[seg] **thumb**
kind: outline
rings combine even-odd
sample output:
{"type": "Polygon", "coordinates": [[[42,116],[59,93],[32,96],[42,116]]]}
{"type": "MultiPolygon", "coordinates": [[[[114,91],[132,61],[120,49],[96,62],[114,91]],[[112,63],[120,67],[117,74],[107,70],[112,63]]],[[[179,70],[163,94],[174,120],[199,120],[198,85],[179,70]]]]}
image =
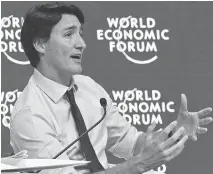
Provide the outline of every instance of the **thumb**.
{"type": "Polygon", "coordinates": [[[180,111],[179,109],[180,113],[182,111],[187,111],[187,99],[185,94],[181,94],[181,98],[180,111]]]}

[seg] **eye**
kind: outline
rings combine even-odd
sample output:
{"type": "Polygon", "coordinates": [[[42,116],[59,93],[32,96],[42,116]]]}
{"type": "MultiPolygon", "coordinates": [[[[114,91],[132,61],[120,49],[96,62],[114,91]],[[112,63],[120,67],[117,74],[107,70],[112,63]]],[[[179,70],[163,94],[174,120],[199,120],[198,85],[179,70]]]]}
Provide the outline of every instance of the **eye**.
{"type": "Polygon", "coordinates": [[[68,32],[63,35],[66,37],[71,37],[72,36],[72,32],[68,32]]]}

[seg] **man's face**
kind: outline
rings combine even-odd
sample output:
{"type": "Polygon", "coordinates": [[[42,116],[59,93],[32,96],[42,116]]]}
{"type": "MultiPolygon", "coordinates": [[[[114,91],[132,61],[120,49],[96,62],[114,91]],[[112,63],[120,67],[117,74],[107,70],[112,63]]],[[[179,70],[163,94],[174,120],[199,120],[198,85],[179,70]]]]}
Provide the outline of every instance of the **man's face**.
{"type": "Polygon", "coordinates": [[[46,68],[50,68],[60,74],[67,74],[71,75],[78,74],[82,72],[82,65],[81,67],[82,55],[84,50],[86,46],[84,41],[82,37],[82,28],[81,24],[76,16],[68,14],[63,14],[61,19],[52,29],[52,31],[49,39],[45,44],[45,54],[44,58],[46,63],[48,67],[46,68]]]}

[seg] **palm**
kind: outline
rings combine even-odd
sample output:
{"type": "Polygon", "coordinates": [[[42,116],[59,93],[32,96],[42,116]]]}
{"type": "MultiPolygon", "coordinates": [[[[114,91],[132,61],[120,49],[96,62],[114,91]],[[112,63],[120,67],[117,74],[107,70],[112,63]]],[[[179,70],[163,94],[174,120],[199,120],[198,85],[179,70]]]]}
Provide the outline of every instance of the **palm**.
{"type": "Polygon", "coordinates": [[[185,95],[183,93],[181,96],[181,103],[179,112],[177,120],[178,121],[177,128],[177,129],[180,127],[184,127],[187,135],[195,141],[197,140],[197,133],[201,134],[207,132],[207,128],[200,127],[200,126],[205,125],[211,122],[212,120],[212,118],[211,117],[201,118],[203,117],[210,113],[212,109],[210,108],[206,108],[197,112],[188,112],[187,107],[187,99],[185,95]]]}

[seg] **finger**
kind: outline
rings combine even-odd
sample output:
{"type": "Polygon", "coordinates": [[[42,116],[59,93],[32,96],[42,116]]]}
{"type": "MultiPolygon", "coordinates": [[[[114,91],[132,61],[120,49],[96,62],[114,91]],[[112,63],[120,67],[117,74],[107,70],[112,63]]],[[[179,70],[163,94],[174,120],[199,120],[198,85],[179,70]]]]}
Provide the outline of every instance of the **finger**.
{"type": "Polygon", "coordinates": [[[184,145],[188,138],[188,137],[186,134],[181,140],[170,148],[166,150],[163,152],[165,156],[166,157],[170,155],[176,151],[176,149],[177,149],[184,145]]]}
{"type": "Polygon", "coordinates": [[[207,128],[199,127],[198,126],[197,132],[198,134],[202,134],[207,132],[209,130],[207,128]]]}
{"type": "Polygon", "coordinates": [[[204,118],[199,120],[199,124],[200,126],[208,124],[213,121],[213,119],[210,117],[206,117],[208,118],[204,118]]]}
{"type": "Polygon", "coordinates": [[[155,121],[153,122],[152,123],[147,129],[147,134],[146,139],[147,141],[153,138],[153,132],[156,126],[156,122],[155,121]]]}
{"type": "Polygon", "coordinates": [[[199,117],[200,118],[208,114],[212,111],[212,108],[208,107],[210,108],[206,108],[199,111],[197,113],[199,117]]]}
{"type": "Polygon", "coordinates": [[[154,130],[156,126],[156,122],[154,121],[147,129],[147,134],[151,134],[154,130]]]}
{"type": "Polygon", "coordinates": [[[195,141],[197,141],[197,135],[196,134],[192,136],[192,140],[195,141]]]}
{"type": "Polygon", "coordinates": [[[166,139],[168,138],[168,134],[176,127],[177,123],[177,121],[174,121],[168,125],[159,135],[157,138],[157,141],[162,142],[166,139]]]}
{"type": "Polygon", "coordinates": [[[187,99],[185,94],[181,94],[181,98],[180,111],[187,111],[187,99]]]}
{"type": "Polygon", "coordinates": [[[164,160],[169,161],[171,160],[177,156],[181,153],[185,146],[184,145],[180,148],[176,150],[178,151],[175,151],[175,153],[169,156],[164,160]]]}
{"type": "Polygon", "coordinates": [[[178,129],[169,139],[164,142],[161,143],[160,146],[161,149],[164,149],[169,147],[175,143],[176,143],[179,138],[180,137],[184,134],[185,130],[182,126],[181,128],[178,129]]]}

